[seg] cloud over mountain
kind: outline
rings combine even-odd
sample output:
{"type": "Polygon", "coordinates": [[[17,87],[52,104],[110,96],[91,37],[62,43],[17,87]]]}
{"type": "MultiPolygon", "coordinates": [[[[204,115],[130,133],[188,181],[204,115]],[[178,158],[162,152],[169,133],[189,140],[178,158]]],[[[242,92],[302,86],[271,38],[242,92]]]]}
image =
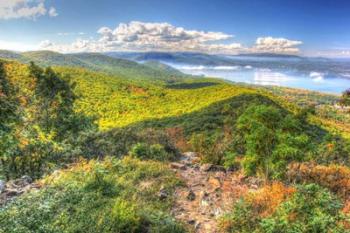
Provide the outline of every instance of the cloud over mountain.
{"type": "Polygon", "coordinates": [[[302,44],[302,42],[300,41],[291,40],[283,38],[263,37],[258,37],[256,41],[255,45],[252,49],[252,51],[261,52],[285,53],[298,53],[300,48],[296,47],[302,44]]]}
{"type": "Polygon", "coordinates": [[[44,43],[40,48],[54,50],[62,52],[78,52],[93,51],[97,52],[116,51],[178,51],[197,52],[212,53],[231,54],[255,52],[295,53],[299,52],[298,46],[303,42],[290,40],[284,38],[262,37],[258,38],[252,47],[245,47],[240,43],[232,43],[233,35],[228,34],[221,32],[208,32],[196,30],[190,30],[174,26],[168,23],[150,23],[135,21],[128,23],[121,23],[114,29],[107,27],[101,27],[97,32],[100,37],[96,40],[88,39],[90,40],[77,39],[73,44],[62,44],[44,43]]]}
{"type": "Polygon", "coordinates": [[[3,19],[7,20],[10,19],[18,19],[20,18],[35,19],[41,16],[48,15],[51,17],[54,17],[58,15],[58,14],[55,8],[51,7],[48,10],[45,5],[45,0],[0,0],[0,20],[3,19]]]}

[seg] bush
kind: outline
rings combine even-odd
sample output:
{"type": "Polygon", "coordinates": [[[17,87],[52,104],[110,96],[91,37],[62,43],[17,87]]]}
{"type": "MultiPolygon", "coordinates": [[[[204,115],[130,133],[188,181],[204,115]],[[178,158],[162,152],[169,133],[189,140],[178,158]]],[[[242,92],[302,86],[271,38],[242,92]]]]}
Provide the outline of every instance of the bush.
{"type": "Polygon", "coordinates": [[[252,232],[261,233],[259,232],[278,233],[282,232],[291,233],[297,232],[304,233],[315,232],[320,233],[339,232],[350,232],[345,226],[350,220],[350,215],[345,215],[342,211],[342,203],[328,191],[315,184],[297,186],[296,191],[283,188],[280,195],[275,196],[276,190],[280,190],[281,186],[276,186],[279,188],[267,188],[264,193],[259,192],[254,195],[246,197],[235,206],[232,212],[224,217],[221,222],[221,228],[226,232],[245,233],[252,232]],[[266,194],[270,189],[273,192],[266,194]]]}
{"type": "Polygon", "coordinates": [[[287,114],[277,107],[264,105],[252,105],[240,116],[237,122],[237,128],[238,132],[241,136],[244,147],[245,155],[242,162],[244,170],[247,175],[262,175],[266,178],[279,178],[284,176],[285,169],[289,162],[302,160],[310,147],[309,138],[301,129],[301,122],[291,114],[287,114]]]}
{"type": "Polygon", "coordinates": [[[350,169],[347,167],[333,164],[329,166],[319,165],[312,163],[293,163],[288,166],[287,176],[290,182],[305,183],[316,183],[331,190],[333,192],[343,198],[349,197],[350,193],[350,169]]]}
{"type": "Polygon", "coordinates": [[[174,158],[179,154],[178,150],[167,134],[167,133],[161,130],[157,130],[150,128],[143,129],[135,128],[120,128],[105,132],[89,135],[82,143],[84,146],[84,153],[87,158],[93,158],[97,156],[101,158],[107,155],[113,155],[111,156],[121,157],[131,153],[137,157],[146,159],[167,160],[174,158]],[[153,155],[151,156],[151,149],[153,155]]]}
{"type": "Polygon", "coordinates": [[[335,136],[331,135],[329,135],[320,146],[317,151],[317,155],[315,158],[316,162],[321,164],[328,165],[334,163],[350,166],[350,141],[345,139],[340,136],[336,135],[335,136]]]}
{"type": "Polygon", "coordinates": [[[164,165],[158,162],[149,162],[128,158],[121,160],[106,158],[106,160],[99,162],[93,160],[89,162],[81,161],[76,165],[64,171],[58,172],[40,181],[45,187],[36,192],[34,191],[23,195],[0,209],[0,232],[5,233],[9,232],[24,233],[50,232],[54,233],[99,232],[104,233],[127,232],[133,233],[144,232],[157,232],[162,233],[173,232],[177,233],[184,232],[183,228],[170,214],[170,209],[172,205],[172,197],[160,201],[157,194],[161,187],[166,189],[168,193],[172,193],[179,182],[171,171],[164,165]],[[149,184],[146,188],[142,185],[145,181],[149,184]]]}
{"type": "Polygon", "coordinates": [[[174,159],[174,158],[171,154],[167,153],[162,145],[158,144],[149,145],[145,143],[137,143],[132,147],[130,151],[130,155],[140,159],[144,159],[145,160],[149,159],[161,161],[166,161],[174,159]]]}

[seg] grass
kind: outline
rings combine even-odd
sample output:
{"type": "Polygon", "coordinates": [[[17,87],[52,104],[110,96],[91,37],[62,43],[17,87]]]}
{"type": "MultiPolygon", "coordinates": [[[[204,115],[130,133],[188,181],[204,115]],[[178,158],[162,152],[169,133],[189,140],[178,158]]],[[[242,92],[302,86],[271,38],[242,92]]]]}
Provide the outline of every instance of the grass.
{"type": "Polygon", "coordinates": [[[45,187],[37,192],[31,192],[22,196],[6,206],[0,209],[0,232],[32,233],[45,232],[92,232],[110,233],[119,232],[184,232],[183,227],[173,219],[169,213],[173,200],[172,194],[175,187],[181,183],[164,164],[158,162],[142,161],[128,157],[121,160],[107,158],[103,161],[81,161],[68,169],[57,172],[39,181],[45,187]],[[170,196],[162,201],[158,196],[158,192],[162,187],[170,196]]]}

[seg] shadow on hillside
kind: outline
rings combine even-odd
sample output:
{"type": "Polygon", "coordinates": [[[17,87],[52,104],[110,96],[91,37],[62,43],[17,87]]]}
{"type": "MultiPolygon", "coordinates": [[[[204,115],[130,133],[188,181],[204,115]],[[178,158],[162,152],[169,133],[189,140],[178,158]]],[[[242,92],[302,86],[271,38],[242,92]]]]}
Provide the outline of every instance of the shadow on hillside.
{"type": "Polygon", "coordinates": [[[194,82],[192,83],[184,83],[172,84],[166,85],[166,88],[171,89],[197,89],[211,86],[218,85],[218,83],[212,82],[194,82]]]}
{"type": "MultiPolygon", "coordinates": [[[[207,132],[213,132],[219,130],[223,130],[225,124],[234,125],[241,114],[243,114],[246,109],[253,104],[259,105],[262,104],[276,107],[276,108],[280,109],[282,114],[286,115],[290,112],[266,96],[258,94],[243,94],[221,101],[212,104],[207,107],[200,110],[178,116],[167,117],[165,118],[148,120],[129,125],[122,128],[116,128],[106,132],[99,133],[87,143],[91,149],[89,154],[97,153],[101,155],[114,155],[121,156],[126,154],[132,143],[135,143],[138,133],[150,128],[161,130],[166,128],[181,127],[185,136],[190,136],[194,133],[207,132]]],[[[320,143],[327,132],[319,127],[303,121],[303,133],[307,134],[313,142],[320,143]]]]}

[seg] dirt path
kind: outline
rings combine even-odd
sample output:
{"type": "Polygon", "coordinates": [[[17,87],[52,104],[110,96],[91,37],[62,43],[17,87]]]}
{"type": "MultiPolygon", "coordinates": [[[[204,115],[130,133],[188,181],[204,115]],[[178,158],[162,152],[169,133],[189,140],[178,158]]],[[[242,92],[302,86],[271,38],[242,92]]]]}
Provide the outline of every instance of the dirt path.
{"type": "Polygon", "coordinates": [[[179,220],[192,225],[194,232],[201,233],[213,233],[218,232],[218,219],[221,215],[230,210],[234,202],[251,189],[257,189],[259,181],[246,180],[244,176],[240,173],[227,171],[221,167],[207,164],[199,165],[197,161],[199,160],[194,152],[186,152],[178,163],[172,163],[170,166],[185,183],[185,187],[178,188],[175,193],[176,199],[176,203],[172,210],[175,217],[179,220]]]}

